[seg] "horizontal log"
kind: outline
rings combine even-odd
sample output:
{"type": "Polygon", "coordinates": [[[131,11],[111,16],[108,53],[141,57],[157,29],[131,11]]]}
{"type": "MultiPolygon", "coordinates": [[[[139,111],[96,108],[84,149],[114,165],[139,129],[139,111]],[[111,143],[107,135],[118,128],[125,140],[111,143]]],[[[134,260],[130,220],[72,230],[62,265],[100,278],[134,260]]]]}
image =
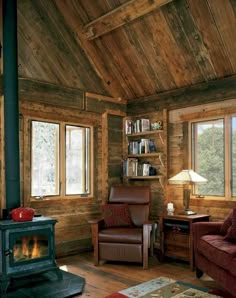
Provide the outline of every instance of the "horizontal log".
{"type": "Polygon", "coordinates": [[[86,96],[86,108],[85,106],[86,111],[90,112],[99,113],[101,114],[106,112],[106,111],[110,109],[120,111],[125,113],[126,111],[126,105],[119,103],[110,102],[106,100],[104,101],[100,100],[100,98],[93,98],[95,97],[86,96]]]}
{"type": "Polygon", "coordinates": [[[65,242],[56,242],[55,245],[56,257],[60,257],[77,254],[80,252],[87,251],[92,249],[92,242],[91,238],[87,238],[89,239],[84,239],[76,240],[65,242]]]}
{"type": "Polygon", "coordinates": [[[19,95],[20,99],[26,99],[37,102],[46,103],[57,106],[61,106],[81,109],[82,111],[84,108],[84,92],[78,89],[61,86],[53,84],[30,79],[20,78],[19,81],[19,95]]]}
{"type": "Polygon", "coordinates": [[[160,110],[164,108],[168,108],[168,110],[172,110],[203,104],[236,98],[236,75],[229,77],[195,85],[190,87],[181,88],[145,97],[135,99],[129,102],[127,106],[127,114],[132,115],[138,114],[143,112],[143,108],[145,105],[145,112],[150,112],[160,110]]]}

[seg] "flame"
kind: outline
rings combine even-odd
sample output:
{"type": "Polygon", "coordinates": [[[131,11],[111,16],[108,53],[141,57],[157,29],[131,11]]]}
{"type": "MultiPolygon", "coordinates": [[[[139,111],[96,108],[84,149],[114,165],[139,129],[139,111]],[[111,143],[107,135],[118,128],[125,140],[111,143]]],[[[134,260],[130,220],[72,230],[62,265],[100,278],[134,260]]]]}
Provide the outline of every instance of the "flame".
{"type": "Polygon", "coordinates": [[[38,240],[36,236],[34,236],[33,239],[34,240],[33,245],[32,251],[31,258],[36,258],[41,256],[41,253],[40,248],[38,244],[38,240]]]}
{"type": "Polygon", "coordinates": [[[22,240],[22,255],[28,257],[29,257],[29,249],[27,237],[23,237],[22,240]]]}
{"type": "Polygon", "coordinates": [[[14,248],[14,258],[19,258],[21,256],[22,252],[21,248],[17,245],[15,245],[14,248]]]}
{"type": "Polygon", "coordinates": [[[40,258],[45,252],[45,245],[43,245],[40,236],[38,239],[38,235],[33,235],[35,236],[26,236],[21,238],[17,241],[13,247],[13,251],[14,259],[16,262],[20,261],[24,261],[36,258],[40,258]]]}

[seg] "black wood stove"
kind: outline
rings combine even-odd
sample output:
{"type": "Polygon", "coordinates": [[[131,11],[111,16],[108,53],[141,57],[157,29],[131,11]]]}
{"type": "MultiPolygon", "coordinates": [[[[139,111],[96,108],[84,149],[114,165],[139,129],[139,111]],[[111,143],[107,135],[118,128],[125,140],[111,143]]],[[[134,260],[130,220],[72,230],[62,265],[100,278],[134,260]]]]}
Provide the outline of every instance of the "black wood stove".
{"type": "Polygon", "coordinates": [[[61,272],[55,261],[54,240],[54,232],[56,220],[54,219],[41,216],[42,217],[34,217],[32,221],[19,222],[15,222],[12,220],[0,220],[0,285],[1,293],[6,293],[7,289],[10,284],[12,278],[16,278],[39,273],[51,270],[54,270],[59,280],[62,278],[61,272]]]}

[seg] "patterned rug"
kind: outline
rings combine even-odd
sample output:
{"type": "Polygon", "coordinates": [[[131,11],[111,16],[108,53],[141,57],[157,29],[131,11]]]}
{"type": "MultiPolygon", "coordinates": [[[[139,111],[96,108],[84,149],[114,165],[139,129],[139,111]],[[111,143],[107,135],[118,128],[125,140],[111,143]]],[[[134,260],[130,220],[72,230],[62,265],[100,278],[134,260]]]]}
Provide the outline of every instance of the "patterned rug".
{"type": "Polygon", "coordinates": [[[176,298],[185,298],[189,297],[196,298],[214,298],[221,297],[207,293],[209,289],[205,288],[196,286],[190,284],[164,277],[158,277],[158,278],[148,281],[138,285],[118,292],[107,296],[104,298],[142,298],[140,297],[147,298],[171,298],[169,297],[176,298]]]}

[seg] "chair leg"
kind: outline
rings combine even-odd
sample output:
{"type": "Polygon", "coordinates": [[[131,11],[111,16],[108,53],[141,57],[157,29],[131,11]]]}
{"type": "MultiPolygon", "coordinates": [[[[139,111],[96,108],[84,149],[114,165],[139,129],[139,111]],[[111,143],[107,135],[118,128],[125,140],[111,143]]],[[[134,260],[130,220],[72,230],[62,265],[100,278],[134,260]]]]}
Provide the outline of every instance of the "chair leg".
{"type": "Polygon", "coordinates": [[[202,271],[198,268],[196,266],[196,276],[197,278],[201,278],[202,274],[203,276],[203,271],[202,271]]]}
{"type": "Polygon", "coordinates": [[[98,224],[92,224],[92,238],[94,249],[94,265],[97,266],[99,265],[99,254],[98,237],[98,224]]]}
{"type": "Polygon", "coordinates": [[[152,225],[150,236],[150,256],[154,256],[154,250],[155,236],[157,228],[157,224],[155,223],[153,224],[152,225]]]}
{"type": "Polygon", "coordinates": [[[148,267],[148,248],[150,233],[150,226],[148,225],[144,225],[143,228],[143,269],[147,269],[148,267]]]}

